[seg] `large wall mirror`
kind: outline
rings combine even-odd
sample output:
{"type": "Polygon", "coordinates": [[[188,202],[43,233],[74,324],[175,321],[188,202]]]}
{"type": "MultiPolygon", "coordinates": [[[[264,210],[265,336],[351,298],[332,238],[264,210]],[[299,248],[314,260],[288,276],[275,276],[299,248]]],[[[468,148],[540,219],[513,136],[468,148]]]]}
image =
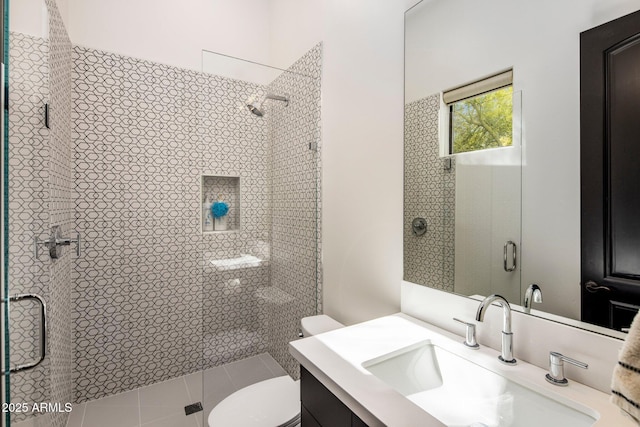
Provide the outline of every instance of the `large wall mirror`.
{"type": "Polygon", "coordinates": [[[637,0],[545,0],[534,2],[527,0],[423,0],[405,14],[405,137],[404,280],[478,299],[494,292],[503,295],[512,303],[533,314],[616,336],[620,333],[580,322],[580,33],[637,10],[640,6],[637,0]],[[452,136],[464,133],[488,134],[495,144],[479,143],[469,151],[452,148],[452,136]],[[510,80],[461,97],[469,103],[458,107],[448,94],[478,85],[510,71],[510,80]],[[508,107],[500,106],[499,97],[491,91],[508,87],[508,107]],[[488,106],[482,106],[479,94],[491,94],[488,106]],[[502,124],[495,118],[507,111],[502,124]],[[469,126],[457,127],[457,118],[469,126]],[[536,298],[538,286],[543,300],[536,298]],[[497,128],[510,138],[498,135],[497,128]]]}

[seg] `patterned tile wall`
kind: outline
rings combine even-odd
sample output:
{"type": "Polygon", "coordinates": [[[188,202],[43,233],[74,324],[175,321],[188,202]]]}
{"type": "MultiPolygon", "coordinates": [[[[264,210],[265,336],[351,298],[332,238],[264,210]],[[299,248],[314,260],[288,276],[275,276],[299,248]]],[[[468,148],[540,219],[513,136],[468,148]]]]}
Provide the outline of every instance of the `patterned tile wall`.
{"type": "Polygon", "coordinates": [[[76,225],[85,238],[85,254],[76,264],[74,298],[75,373],[76,401],[80,402],[131,389],[197,370],[200,365],[202,295],[199,256],[203,238],[198,234],[201,204],[193,192],[200,187],[199,172],[200,145],[197,138],[192,138],[196,128],[196,74],[103,52],[76,47],[74,51],[73,123],[75,147],[75,179],[78,196],[76,203],[76,225]]]}
{"type": "MultiPolygon", "coordinates": [[[[71,289],[72,251],[68,250],[57,260],[50,260],[46,253],[35,260],[32,251],[32,238],[47,233],[53,225],[60,226],[63,235],[69,235],[73,228],[74,208],[71,131],[71,44],[55,2],[46,0],[49,17],[49,42],[16,33],[10,35],[10,200],[10,292],[14,294],[26,292],[40,294],[48,302],[48,358],[36,369],[12,375],[12,400],[18,402],[69,402],[73,400],[73,384],[72,379],[73,359],[71,325],[71,289]],[[44,104],[47,100],[50,105],[50,130],[44,127],[44,104]]],[[[39,317],[35,308],[18,303],[12,306],[12,332],[10,336],[12,347],[12,363],[18,363],[37,358],[38,322],[39,317]]],[[[43,416],[46,425],[57,427],[66,425],[67,413],[51,413],[43,416]]],[[[25,414],[16,414],[12,420],[19,421],[25,418],[25,414]]]]}
{"type": "Polygon", "coordinates": [[[318,273],[320,256],[319,239],[320,233],[320,152],[321,148],[320,119],[322,45],[318,44],[269,85],[269,91],[281,95],[286,94],[290,100],[288,106],[276,101],[268,103],[265,116],[268,120],[270,143],[272,224],[271,241],[271,285],[281,297],[267,303],[269,314],[269,352],[295,379],[299,376],[299,365],[288,352],[287,343],[297,338],[301,318],[316,314],[320,308],[318,303],[321,292],[318,273]]]}
{"type": "MultiPolygon", "coordinates": [[[[73,145],[71,135],[71,91],[72,45],[55,0],[46,0],[49,17],[49,34],[50,48],[48,61],[50,74],[49,85],[50,118],[49,167],[49,198],[50,226],[59,225],[63,236],[72,236],[74,228],[75,187],[73,180],[73,145]]],[[[49,262],[50,287],[49,312],[49,347],[51,386],[51,401],[63,403],[73,401],[73,364],[72,303],[71,294],[73,286],[72,272],[76,256],[73,249],[65,248],[61,257],[54,262],[49,262]]],[[[52,427],[62,427],[66,425],[68,413],[50,413],[52,427]]]]}
{"type": "Polygon", "coordinates": [[[263,266],[220,272],[211,267],[210,260],[234,258],[244,253],[267,254],[270,229],[268,198],[268,146],[266,122],[250,114],[245,106],[247,98],[265,93],[261,86],[79,47],[74,54],[74,125],[76,188],[76,225],[86,238],[86,254],[78,261],[75,272],[74,311],[76,401],[84,401],[135,388],[266,351],[266,335],[259,319],[265,319],[264,306],[256,296],[258,289],[268,287],[268,261],[263,266]],[[241,230],[202,235],[200,231],[202,203],[199,184],[202,175],[240,176],[241,230]]]}
{"type": "Polygon", "coordinates": [[[455,159],[451,157],[451,169],[445,169],[445,160],[439,157],[438,126],[438,119],[440,103],[438,94],[405,105],[404,179],[404,279],[411,282],[428,286],[434,288],[454,292],[454,255],[455,233],[454,223],[455,207],[455,159]],[[412,235],[411,224],[415,217],[426,218],[428,226],[426,234],[419,236],[412,235]]]}

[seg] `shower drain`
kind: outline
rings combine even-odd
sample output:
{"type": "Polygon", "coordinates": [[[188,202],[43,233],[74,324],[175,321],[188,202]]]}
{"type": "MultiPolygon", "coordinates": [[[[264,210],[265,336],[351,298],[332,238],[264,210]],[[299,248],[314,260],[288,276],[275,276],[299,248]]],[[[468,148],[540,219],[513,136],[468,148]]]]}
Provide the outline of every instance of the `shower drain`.
{"type": "Polygon", "coordinates": [[[185,413],[187,416],[192,414],[203,410],[203,407],[200,401],[196,403],[185,406],[185,413]]]}

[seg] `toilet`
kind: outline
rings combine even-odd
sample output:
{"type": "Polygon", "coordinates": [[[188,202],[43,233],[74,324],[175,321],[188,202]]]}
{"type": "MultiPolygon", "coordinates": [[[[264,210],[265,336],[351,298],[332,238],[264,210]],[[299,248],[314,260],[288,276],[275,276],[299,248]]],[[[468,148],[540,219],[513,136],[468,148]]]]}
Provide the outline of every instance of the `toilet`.
{"type": "MultiPolygon", "coordinates": [[[[213,408],[208,417],[208,427],[296,427],[300,425],[300,389],[299,380],[295,381],[289,376],[285,375],[256,383],[239,390],[230,395],[213,408]]],[[[326,315],[318,315],[302,318],[301,323],[301,328],[304,338],[340,328],[345,326],[326,315]]]]}

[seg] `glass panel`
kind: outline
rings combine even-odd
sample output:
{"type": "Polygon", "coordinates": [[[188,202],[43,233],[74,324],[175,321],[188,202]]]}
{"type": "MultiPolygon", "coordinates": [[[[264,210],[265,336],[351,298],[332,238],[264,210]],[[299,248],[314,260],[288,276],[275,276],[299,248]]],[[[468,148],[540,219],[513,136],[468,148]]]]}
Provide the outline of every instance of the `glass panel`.
{"type": "MultiPolygon", "coordinates": [[[[53,184],[61,175],[47,167],[54,151],[44,124],[45,104],[49,102],[51,92],[49,58],[51,46],[49,39],[49,15],[44,0],[11,1],[4,24],[9,20],[5,55],[8,71],[5,82],[8,87],[8,109],[6,113],[5,136],[7,160],[5,174],[7,181],[5,192],[8,202],[5,213],[7,284],[5,297],[27,294],[38,294],[50,302],[50,287],[57,283],[66,283],[66,289],[70,289],[71,261],[71,250],[51,269],[50,260],[36,259],[33,252],[33,237],[45,236],[54,223],[69,231],[74,213],[68,208],[56,219],[50,217],[46,207],[51,200],[44,194],[51,194],[53,184]]],[[[41,307],[31,299],[9,302],[7,337],[11,352],[6,359],[6,369],[14,369],[18,366],[31,364],[39,360],[41,352],[41,307]]],[[[32,411],[33,404],[57,401],[52,389],[61,383],[52,378],[51,354],[34,368],[11,374],[11,379],[5,381],[8,402],[26,406],[9,407],[7,422],[16,423],[38,415],[32,411]]],[[[66,359],[56,366],[62,372],[71,368],[72,356],[70,347],[63,344],[51,352],[66,359]]],[[[70,375],[58,390],[66,390],[68,394],[59,397],[63,404],[72,400],[70,375]]],[[[71,339],[70,316],[64,333],[69,343],[71,339]]],[[[62,308],[57,300],[49,310],[62,308]]],[[[69,201],[68,195],[60,195],[59,199],[69,201]]],[[[64,151],[65,158],[70,159],[70,151],[64,151]]],[[[58,414],[55,418],[63,418],[65,414],[58,414]]],[[[54,416],[49,416],[48,421],[52,422],[54,416]]],[[[69,175],[68,163],[65,172],[69,175]]]]}
{"type": "MultiPolygon", "coordinates": [[[[3,0],[0,3],[2,26],[0,41],[0,49],[2,53],[2,73],[0,89],[2,93],[0,97],[2,105],[2,116],[0,120],[0,138],[2,163],[1,167],[2,175],[2,187],[0,197],[2,213],[0,223],[2,237],[0,258],[2,262],[2,271],[0,295],[1,300],[0,309],[0,360],[3,380],[0,386],[0,404],[11,403],[10,382],[10,354],[8,304],[9,286],[8,265],[8,251],[9,247],[8,224],[9,219],[8,212],[8,132],[8,112],[5,108],[4,96],[7,92],[7,71],[9,60],[9,24],[8,3],[3,0]]],[[[8,427],[12,424],[9,412],[3,412],[0,424],[8,427]]]]}
{"type": "MultiPolygon", "coordinates": [[[[320,73],[321,47],[316,46],[285,71],[209,52],[203,52],[203,69],[207,74],[198,116],[204,133],[202,137],[203,153],[201,202],[205,212],[214,201],[229,203],[229,224],[235,224],[232,215],[239,215],[239,224],[219,231],[204,232],[203,253],[203,390],[205,419],[219,400],[240,388],[281,375],[299,379],[298,363],[289,355],[287,344],[298,337],[301,317],[317,314],[320,310],[318,274],[319,270],[320,120],[320,73]],[[230,376],[231,384],[216,380],[221,369],[230,376]],[[232,176],[240,184],[234,189],[226,184],[232,176]]],[[[289,420],[279,420],[278,425],[289,420]]]]}

